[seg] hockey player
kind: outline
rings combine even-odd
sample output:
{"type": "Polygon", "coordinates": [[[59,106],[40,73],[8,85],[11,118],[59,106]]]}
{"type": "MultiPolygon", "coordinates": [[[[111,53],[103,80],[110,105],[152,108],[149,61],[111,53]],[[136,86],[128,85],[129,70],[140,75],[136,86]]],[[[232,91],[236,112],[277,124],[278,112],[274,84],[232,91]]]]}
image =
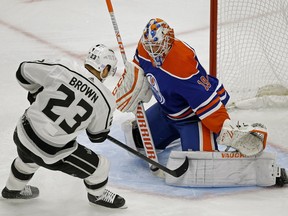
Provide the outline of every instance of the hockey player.
{"type": "MultiPolygon", "coordinates": [[[[145,27],[134,56],[133,62],[128,62],[126,66],[125,77],[118,84],[115,91],[117,108],[123,112],[137,112],[136,108],[139,102],[148,102],[152,96],[148,92],[152,90],[154,96],[157,102],[146,111],[147,118],[156,150],[164,150],[170,143],[179,138],[181,142],[182,151],[186,151],[217,152],[219,144],[230,146],[239,151],[246,156],[252,156],[257,155],[263,151],[266,145],[267,133],[265,126],[261,124],[245,124],[231,121],[228,113],[225,107],[229,99],[229,95],[218,79],[207,74],[205,70],[200,63],[194,49],[186,43],[174,37],[174,31],[166,22],[158,18],[150,20],[145,27]]],[[[138,127],[135,121],[128,121],[123,123],[123,128],[127,145],[135,149],[143,148],[143,146],[138,127]]]]}
{"type": "Polygon", "coordinates": [[[83,179],[87,190],[88,199],[91,203],[111,208],[125,208],[125,199],[118,195],[106,189],[108,180],[109,162],[107,158],[94,152],[76,141],[78,134],[85,130],[90,140],[96,143],[104,141],[110,130],[115,104],[115,100],[112,94],[102,83],[108,75],[114,74],[116,70],[117,59],[113,51],[101,43],[91,48],[85,60],[85,68],[73,61],[66,59],[27,61],[21,63],[16,73],[17,80],[22,87],[28,91],[28,98],[31,104],[19,120],[13,137],[17,147],[18,157],[12,162],[10,174],[5,187],[2,191],[2,197],[9,199],[29,199],[37,197],[39,193],[38,188],[27,184],[39,167],[44,167],[51,170],[56,170],[83,179]]]}

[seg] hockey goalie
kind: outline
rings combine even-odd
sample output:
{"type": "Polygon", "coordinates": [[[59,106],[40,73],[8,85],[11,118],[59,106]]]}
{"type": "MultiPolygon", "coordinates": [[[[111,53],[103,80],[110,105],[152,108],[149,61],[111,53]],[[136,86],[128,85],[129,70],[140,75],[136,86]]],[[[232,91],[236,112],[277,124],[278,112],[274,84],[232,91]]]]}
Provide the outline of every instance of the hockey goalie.
{"type": "MultiPolygon", "coordinates": [[[[175,38],[173,29],[162,19],[154,18],[149,21],[144,30],[135,52],[133,62],[127,62],[124,72],[113,92],[116,98],[117,107],[119,111],[136,113],[138,104],[144,102],[150,102],[152,93],[157,102],[149,107],[145,112],[157,152],[165,150],[173,141],[180,139],[181,151],[171,152],[167,166],[172,169],[181,165],[187,155],[189,159],[189,168],[183,176],[176,178],[167,174],[165,178],[167,184],[178,186],[204,187],[243,186],[270,186],[275,185],[282,186],[288,183],[285,168],[279,168],[276,162],[276,155],[264,151],[267,140],[267,129],[262,123],[244,123],[235,119],[231,119],[225,107],[229,98],[229,94],[217,78],[208,75],[200,63],[194,49],[184,42],[175,38]],[[219,151],[219,146],[227,146],[230,152],[219,151]]],[[[132,120],[123,123],[122,128],[124,132],[127,145],[137,150],[141,150],[143,146],[141,134],[136,122],[132,120]]]]}

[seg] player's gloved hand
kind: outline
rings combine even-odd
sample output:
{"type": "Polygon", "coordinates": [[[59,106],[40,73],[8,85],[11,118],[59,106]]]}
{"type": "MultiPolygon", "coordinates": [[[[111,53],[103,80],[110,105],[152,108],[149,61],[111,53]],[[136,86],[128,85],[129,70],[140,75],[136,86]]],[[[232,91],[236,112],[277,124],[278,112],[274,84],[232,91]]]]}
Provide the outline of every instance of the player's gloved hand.
{"type": "Polygon", "coordinates": [[[109,133],[110,133],[110,132],[109,128],[108,130],[100,131],[102,132],[93,133],[87,129],[86,128],[86,133],[91,142],[96,143],[100,143],[104,142],[107,138],[109,133]]]}
{"type": "Polygon", "coordinates": [[[27,97],[27,98],[30,103],[30,106],[34,101],[35,103],[36,97],[39,93],[43,91],[44,87],[43,86],[41,87],[34,92],[29,91],[27,97]]]}
{"type": "Polygon", "coordinates": [[[126,62],[126,68],[117,84],[112,93],[116,98],[116,105],[118,110],[122,112],[135,112],[137,107],[140,102],[149,102],[152,96],[152,92],[150,88],[150,85],[145,77],[144,72],[139,66],[132,62],[126,62]]]}
{"type": "Polygon", "coordinates": [[[237,150],[241,153],[246,156],[253,156],[258,154],[262,152],[266,145],[267,135],[267,131],[266,127],[262,124],[258,123],[248,124],[242,123],[236,122],[238,123],[233,123],[230,119],[225,120],[221,131],[217,139],[217,144],[224,145],[232,147],[237,150]]]}

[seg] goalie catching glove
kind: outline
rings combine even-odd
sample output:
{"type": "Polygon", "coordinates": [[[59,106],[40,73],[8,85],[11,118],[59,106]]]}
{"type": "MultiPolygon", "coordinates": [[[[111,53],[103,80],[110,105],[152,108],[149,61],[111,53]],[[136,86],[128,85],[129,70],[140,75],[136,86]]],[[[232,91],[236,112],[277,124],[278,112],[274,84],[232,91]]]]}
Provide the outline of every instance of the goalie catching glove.
{"type": "Polygon", "coordinates": [[[116,98],[116,105],[118,110],[122,112],[135,112],[137,107],[140,102],[149,102],[152,96],[152,92],[150,88],[149,84],[144,74],[143,69],[139,67],[139,66],[132,62],[126,62],[125,68],[124,72],[118,82],[112,93],[116,98]]]}
{"type": "Polygon", "coordinates": [[[217,139],[218,144],[229,146],[237,150],[242,154],[246,156],[253,156],[258,154],[262,152],[266,146],[267,134],[267,130],[265,126],[259,123],[255,123],[250,125],[244,123],[240,125],[238,121],[237,125],[227,118],[224,122],[222,129],[217,139]]]}

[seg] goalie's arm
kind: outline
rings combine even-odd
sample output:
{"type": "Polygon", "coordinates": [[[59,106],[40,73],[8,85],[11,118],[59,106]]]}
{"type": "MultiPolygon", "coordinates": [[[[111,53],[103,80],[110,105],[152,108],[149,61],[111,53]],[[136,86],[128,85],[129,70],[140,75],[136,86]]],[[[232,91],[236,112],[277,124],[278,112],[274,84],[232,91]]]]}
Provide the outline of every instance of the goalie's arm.
{"type": "Polygon", "coordinates": [[[200,118],[202,123],[210,130],[215,133],[217,134],[220,133],[220,132],[225,121],[225,120],[230,119],[229,115],[226,109],[222,103],[220,107],[217,111],[215,111],[203,119],[200,118]]]}

